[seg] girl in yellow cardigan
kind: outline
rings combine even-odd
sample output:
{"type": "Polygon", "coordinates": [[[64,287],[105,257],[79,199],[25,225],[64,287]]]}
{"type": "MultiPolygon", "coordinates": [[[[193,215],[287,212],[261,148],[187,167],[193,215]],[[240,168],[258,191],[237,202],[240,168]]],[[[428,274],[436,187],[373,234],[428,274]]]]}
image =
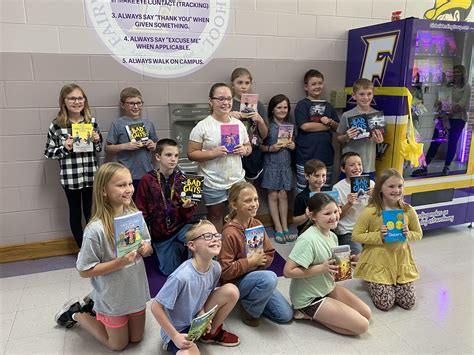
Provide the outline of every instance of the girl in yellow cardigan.
{"type": "Polygon", "coordinates": [[[412,256],[411,249],[408,241],[418,240],[422,238],[422,232],[416,212],[413,207],[403,202],[403,179],[399,172],[394,169],[388,169],[383,171],[376,181],[369,206],[362,212],[353,230],[352,241],[364,244],[355,272],[355,277],[363,278],[368,284],[369,293],[374,304],[380,310],[387,311],[396,304],[405,309],[410,309],[414,306],[416,298],[414,285],[414,281],[418,278],[418,271],[412,256]],[[402,242],[385,243],[385,237],[387,233],[387,228],[382,222],[381,210],[393,210],[402,209],[404,213],[403,233],[407,240],[402,242]]]}

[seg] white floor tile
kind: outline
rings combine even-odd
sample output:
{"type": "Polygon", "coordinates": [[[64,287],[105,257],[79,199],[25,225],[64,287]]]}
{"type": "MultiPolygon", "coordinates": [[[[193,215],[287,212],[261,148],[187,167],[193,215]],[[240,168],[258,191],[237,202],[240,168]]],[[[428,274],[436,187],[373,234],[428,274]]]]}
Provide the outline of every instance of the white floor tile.
{"type": "Polygon", "coordinates": [[[64,269],[62,270],[58,270],[47,272],[33,274],[29,275],[27,280],[26,287],[39,286],[58,283],[63,282],[69,282],[71,278],[71,269],[64,269]]]}
{"type": "Polygon", "coordinates": [[[62,304],[52,306],[38,307],[34,309],[25,310],[21,311],[17,311],[10,335],[10,340],[15,339],[31,337],[52,332],[59,332],[63,333],[64,329],[56,326],[54,319],[56,312],[61,308],[62,304]]]}
{"type": "Polygon", "coordinates": [[[6,313],[10,313],[16,311],[20,302],[21,297],[23,293],[23,289],[21,288],[22,289],[3,290],[1,291],[0,314],[6,313]]]}
{"type": "Polygon", "coordinates": [[[63,354],[64,348],[65,336],[64,332],[54,332],[42,334],[42,335],[10,340],[7,344],[4,355],[15,354],[63,354]]]}
{"type": "Polygon", "coordinates": [[[47,284],[39,286],[27,287],[24,289],[23,293],[18,309],[20,311],[40,307],[59,304],[64,303],[69,299],[69,293],[70,281],[65,282],[60,282],[52,284],[47,284]]]}
{"type": "Polygon", "coordinates": [[[29,275],[22,275],[22,276],[3,278],[0,279],[0,291],[9,290],[19,289],[23,289],[26,286],[29,275]]]}

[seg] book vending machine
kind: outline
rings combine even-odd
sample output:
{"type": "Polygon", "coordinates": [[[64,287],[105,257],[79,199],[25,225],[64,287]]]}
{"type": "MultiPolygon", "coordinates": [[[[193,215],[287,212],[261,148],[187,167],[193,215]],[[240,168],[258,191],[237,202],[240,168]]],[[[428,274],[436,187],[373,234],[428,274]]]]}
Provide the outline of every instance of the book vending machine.
{"type": "MultiPolygon", "coordinates": [[[[421,20],[413,18],[396,21],[350,30],[348,40],[346,83],[346,93],[350,94],[355,79],[366,78],[374,82],[374,109],[384,112],[385,124],[384,143],[377,144],[377,173],[391,167],[397,169],[405,179],[405,200],[416,208],[423,230],[474,222],[474,147],[472,135],[474,120],[472,104],[474,23],[421,20]]],[[[349,96],[347,109],[351,109],[355,104],[349,96]]]]}

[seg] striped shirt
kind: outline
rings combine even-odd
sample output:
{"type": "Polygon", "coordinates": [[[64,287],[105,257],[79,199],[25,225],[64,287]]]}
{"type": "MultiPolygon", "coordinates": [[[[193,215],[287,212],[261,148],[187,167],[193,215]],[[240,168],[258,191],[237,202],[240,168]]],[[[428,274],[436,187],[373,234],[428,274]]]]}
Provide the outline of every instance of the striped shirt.
{"type": "MultiPolygon", "coordinates": [[[[69,151],[65,148],[64,143],[69,134],[72,136],[71,123],[68,121],[66,128],[62,128],[57,124],[56,119],[52,121],[48,130],[47,139],[44,155],[47,159],[58,159],[60,167],[60,182],[63,187],[73,190],[80,189],[93,186],[94,175],[97,169],[98,165],[96,156],[96,152],[102,151],[102,136],[94,117],[92,118],[93,130],[99,134],[100,139],[98,143],[94,143],[94,150],[91,152],[77,152],[69,151]]],[[[83,121],[79,121],[81,124],[83,121]]]]}
{"type": "MultiPolygon", "coordinates": [[[[240,155],[230,153],[225,156],[198,163],[198,174],[205,176],[204,183],[207,187],[218,190],[228,190],[234,183],[244,180],[245,172],[242,166],[242,159],[240,155]]],[[[189,140],[202,144],[202,151],[212,150],[217,147],[222,146],[221,141],[221,125],[226,124],[218,121],[210,115],[199,122],[193,129],[190,134],[189,140]]],[[[230,117],[228,124],[239,124],[239,134],[240,144],[249,144],[249,139],[247,130],[240,120],[230,117]]]]}

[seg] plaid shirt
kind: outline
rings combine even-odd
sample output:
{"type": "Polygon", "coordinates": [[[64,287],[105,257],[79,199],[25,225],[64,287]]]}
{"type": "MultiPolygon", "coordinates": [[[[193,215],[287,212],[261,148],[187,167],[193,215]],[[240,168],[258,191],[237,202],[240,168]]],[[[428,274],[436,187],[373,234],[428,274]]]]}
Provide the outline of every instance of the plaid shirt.
{"type": "Polygon", "coordinates": [[[48,159],[58,159],[60,167],[60,180],[63,187],[74,190],[88,187],[92,187],[94,176],[98,166],[96,153],[102,151],[102,137],[97,124],[94,118],[92,118],[93,130],[99,134],[100,139],[98,143],[94,143],[94,151],[90,152],[77,152],[69,151],[65,148],[64,143],[68,136],[72,134],[71,125],[69,121],[66,128],[61,128],[57,123],[54,119],[49,127],[44,155],[48,159]]]}

